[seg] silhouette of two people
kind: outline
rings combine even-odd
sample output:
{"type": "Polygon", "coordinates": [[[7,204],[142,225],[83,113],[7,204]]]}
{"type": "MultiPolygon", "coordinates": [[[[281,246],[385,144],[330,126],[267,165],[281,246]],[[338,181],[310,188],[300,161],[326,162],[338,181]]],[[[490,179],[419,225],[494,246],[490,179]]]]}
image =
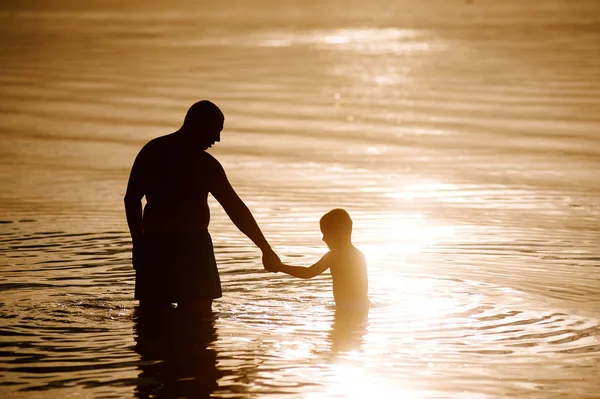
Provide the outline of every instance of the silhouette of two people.
{"type": "Polygon", "coordinates": [[[363,254],[351,243],[352,221],[346,211],[337,208],[320,219],[323,238],[330,250],[321,260],[307,268],[282,264],[264,236],[250,211],[231,185],[221,164],[206,150],[219,141],[225,118],[220,109],[210,101],[203,100],[190,106],[180,130],[151,140],[139,152],[132,167],[124,200],[128,225],[132,239],[132,260],[136,275],[135,296],[141,305],[136,309],[136,350],[141,357],[137,397],[169,397],[208,396],[219,386],[217,382],[224,374],[217,368],[217,353],[212,345],[216,339],[212,301],[222,296],[221,284],[217,268],[212,241],[208,231],[210,212],[207,201],[209,192],[220,203],[233,222],[262,252],[262,261],[265,269],[274,272],[281,271],[296,277],[310,278],[331,269],[337,312],[330,336],[334,352],[358,348],[365,332],[369,301],[366,262],[363,254]],[[145,196],[146,204],[142,210],[142,200],[145,196]],[[170,308],[173,303],[177,303],[177,309],[170,308]]]}
{"type": "Polygon", "coordinates": [[[221,164],[206,150],[219,141],[224,124],[224,115],[214,103],[204,100],[191,105],[180,129],[173,133],[153,139],[140,150],[132,167],[125,197],[126,216],[132,239],[133,266],[136,272],[135,297],[143,307],[169,307],[174,303],[184,309],[195,309],[210,312],[213,300],[222,296],[221,284],[214,253],[211,237],[208,231],[210,212],[207,201],[209,192],[219,202],[238,229],[251,239],[262,252],[262,261],[266,270],[274,272],[280,271],[296,277],[311,278],[330,269],[333,282],[333,292],[337,310],[363,311],[369,307],[367,269],[364,254],[352,244],[352,219],[344,209],[334,209],[323,216],[320,222],[323,239],[330,250],[315,264],[307,268],[282,264],[266,239],[250,211],[232,187],[221,164]],[[142,211],[142,197],[146,197],[146,205],[142,211]]]}

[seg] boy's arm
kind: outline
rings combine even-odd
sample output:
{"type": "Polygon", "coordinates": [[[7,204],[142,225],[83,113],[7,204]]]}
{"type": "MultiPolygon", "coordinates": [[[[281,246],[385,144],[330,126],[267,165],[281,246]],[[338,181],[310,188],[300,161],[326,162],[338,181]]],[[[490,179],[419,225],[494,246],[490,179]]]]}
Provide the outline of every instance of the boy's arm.
{"type": "Polygon", "coordinates": [[[283,272],[292,276],[307,279],[314,277],[322,273],[329,268],[331,264],[332,252],[330,252],[325,255],[316,263],[309,267],[303,267],[293,266],[282,264],[278,267],[279,271],[283,272]]]}

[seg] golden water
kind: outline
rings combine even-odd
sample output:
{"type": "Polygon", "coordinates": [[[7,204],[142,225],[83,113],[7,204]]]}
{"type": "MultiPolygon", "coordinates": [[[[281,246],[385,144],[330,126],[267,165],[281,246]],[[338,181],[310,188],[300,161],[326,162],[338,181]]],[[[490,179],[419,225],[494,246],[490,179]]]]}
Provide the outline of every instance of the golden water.
{"type": "Polygon", "coordinates": [[[600,193],[597,182],[600,159],[600,9],[594,0],[529,2],[389,1],[273,2],[195,2],[179,0],[123,6],[117,2],[0,4],[0,267],[0,334],[0,394],[4,397],[205,397],[352,397],[361,398],[600,397],[600,193]],[[327,251],[317,227],[320,216],[333,207],[345,207],[354,219],[354,242],[367,255],[372,306],[367,323],[348,326],[335,320],[329,275],[307,281],[262,271],[258,252],[211,200],[211,230],[224,289],[211,321],[168,315],[158,320],[140,317],[135,310],[129,240],[121,204],[129,169],[138,150],[149,139],[178,129],[188,105],[201,98],[213,99],[227,115],[222,141],[210,151],[222,162],[232,182],[285,262],[307,266],[327,251]]]}

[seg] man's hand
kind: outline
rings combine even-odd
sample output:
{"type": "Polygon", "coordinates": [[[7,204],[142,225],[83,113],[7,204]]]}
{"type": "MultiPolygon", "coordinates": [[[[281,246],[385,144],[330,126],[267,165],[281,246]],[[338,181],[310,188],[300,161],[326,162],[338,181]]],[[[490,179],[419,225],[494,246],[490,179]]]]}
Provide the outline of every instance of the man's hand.
{"type": "Polygon", "coordinates": [[[263,252],[262,260],[265,270],[272,272],[278,272],[281,262],[277,254],[273,250],[269,248],[263,252]]]}

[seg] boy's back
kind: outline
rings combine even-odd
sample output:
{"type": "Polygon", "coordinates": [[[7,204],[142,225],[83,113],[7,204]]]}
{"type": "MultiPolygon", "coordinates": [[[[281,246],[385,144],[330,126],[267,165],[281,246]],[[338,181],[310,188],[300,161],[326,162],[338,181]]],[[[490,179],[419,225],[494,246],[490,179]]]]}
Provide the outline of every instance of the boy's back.
{"type": "Polygon", "coordinates": [[[366,261],[363,253],[353,246],[330,251],[326,256],[330,267],[333,283],[333,292],[337,310],[346,309],[351,310],[351,309],[367,307],[369,303],[368,296],[368,279],[366,261]]]}

